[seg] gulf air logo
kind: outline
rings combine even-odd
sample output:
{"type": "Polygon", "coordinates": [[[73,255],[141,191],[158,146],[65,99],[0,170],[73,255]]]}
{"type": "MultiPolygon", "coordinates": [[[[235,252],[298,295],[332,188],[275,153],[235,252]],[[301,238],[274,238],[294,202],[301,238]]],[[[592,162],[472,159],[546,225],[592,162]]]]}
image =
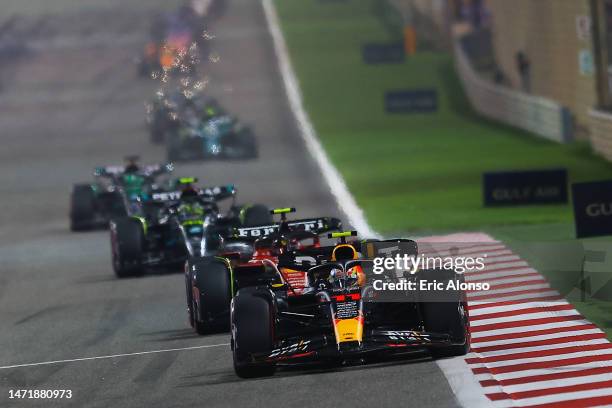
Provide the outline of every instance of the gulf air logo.
{"type": "Polygon", "coordinates": [[[607,203],[592,203],[586,207],[586,212],[587,216],[591,217],[610,216],[612,215],[612,201],[607,203]]]}

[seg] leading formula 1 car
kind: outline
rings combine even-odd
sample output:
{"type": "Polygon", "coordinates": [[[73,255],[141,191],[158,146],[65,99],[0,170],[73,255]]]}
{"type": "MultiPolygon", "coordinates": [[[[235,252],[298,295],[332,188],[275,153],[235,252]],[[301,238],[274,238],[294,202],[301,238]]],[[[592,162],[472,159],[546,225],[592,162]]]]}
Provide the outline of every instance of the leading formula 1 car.
{"type": "Polygon", "coordinates": [[[151,27],[150,38],[144,48],[144,52],[138,60],[138,72],[140,76],[151,76],[156,73],[161,76],[163,70],[170,73],[175,71],[185,75],[192,74],[199,59],[200,50],[195,46],[205,44],[201,35],[205,28],[203,16],[186,4],[175,11],[157,17],[151,27]]]}
{"type": "MultiPolygon", "coordinates": [[[[189,258],[185,265],[185,275],[188,315],[191,326],[200,334],[205,334],[213,330],[227,328],[230,311],[230,300],[241,286],[250,283],[249,276],[259,280],[259,271],[267,265],[277,265],[286,258],[294,259],[299,253],[320,247],[319,233],[341,229],[341,222],[338,218],[327,217],[287,220],[286,214],[295,212],[295,208],[279,208],[271,211],[272,214],[281,214],[281,222],[236,228],[233,236],[224,239],[219,249],[217,256],[204,258],[194,257],[189,258]]],[[[305,276],[302,271],[286,268],[282,270],[285,279],[291,282],[293,290],[297,293],[302,290],[305,276]]]]}
{"type": "MultiPolygon", "coordinates": [[[[419,292],[396,293],[391,301],[382,301],[381,294],[375,291],[368,276],[364,272],[369,261],[361,258],[358,244],[348,244],[343,238],[349,234],[333,234],[343,240],[331,250],[331,256],[314,266],[296,261],[290,264],[292,268],[305,271],[308,283],[304,291],[296,293],[281,271],[279,265],[265,263],[245,277],[245,282],[240,282],[242,275],[238,276],[238,290],[231,303],[231,346],[236,375],[243,378],[272,375],[278,365],[320,361],[336,363],[366,360],[371,357],[390,356],[428,350],[436,357],[463,355],[469,350],[469,327],[465,293],[460,290],[445,292],[443,301],[436,301],[430,294],[419,292]]],[[[452,270],[422,270],[404,279],[427,282],[456,280],[461,281],[463,277],[452,270]]],[[[390,281],[397,281],[397,275],[384,277],[390,281]]]]}
{"type": "Polygon", "coordinates": [[[236,188],[232,185],[201,189],[192,186],[198,180],[194,178],[180,178],[177,185],[181,190],[154,193],[150,200],[141,203],[140,210],[128,216],[111,220],[110,230],[113,268],[118,277],[139,275],[148,267],[182,265],[187,258],[197,258],[216,254],[223,238],[229,236],[236,227],[247,226],[271,221],[268,208],[262,205],[236,205],[236,188]],[[219,202],[231,198],[233,202],[228,212],[222,213],[218,205],[219,202]]]}
{"type": "Polygon", "coordinates": [[[174,168],[172,163],[138,166],[138,156],[128,156],[126,160],[126,166],[113,166],[97,167],[94,171],[94,182],[74,185],[71,195],[70,204],[70,227],[72,231],[81,231],[107,227],[111,218],[126,216],[130,211],[131,203],[138,198],[146,198],[161,187],[157,184],[160,176],[170,174],[174,168]]]}

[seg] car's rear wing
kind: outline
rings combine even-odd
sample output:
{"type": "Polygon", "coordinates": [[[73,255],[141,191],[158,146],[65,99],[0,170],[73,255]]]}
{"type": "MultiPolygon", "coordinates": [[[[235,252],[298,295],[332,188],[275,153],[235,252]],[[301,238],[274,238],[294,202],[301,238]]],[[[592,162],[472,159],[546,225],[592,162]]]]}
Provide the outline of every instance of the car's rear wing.
{"type": "Polygon", "coordinates": [[[333,217],[320,217],[318,218],[311,218],[286,221],[273,224],[238,228],[234,229],[234,237],[246,239],[256,239],[279,232],[284,228],[288,232],[305,231],[319,234],[331,231],[340,230],[342,226],[341,220],[333,217]]]}
{"type": "MultiPolygon", "coordinates": [[[[138,174],[145,176],[151,176],[156,175],[162,173],[169,173],[174,170],[174,166],[170,162],[165,164],[154,164],[142,166],[138,174]]],[[[125,172],[125,166],[119,165],[111,165],[107,166],[102,166],[94,168],[94,176],[102,176],[113,177],[121,175],[125,172]]]]}
{"type": "Polygon", "coordinates": [[[208,197],[216,201],[219,201],[234,197],[236,195],[237,191],[234,185],[228,184],[229,185],[213,186],[215,187],[204,188],[200,190],[200,194],[204,196],[204,197],[208,197]]]}
{"type": "MultiPolygon", "coordinates": [[[[209,199],[215,201],[220,201],[225,199],[234,197],[236,193],[236,188],[232,185],[224,185],[220,186],[217,186],[199,189],[198,192],[201,197],[205,199],[209,199]]],[[[178,191],[170,191],[156,192],[151,195],[151,200],[158,202],[169,202],[178,201],[181,197],[182,192],[177,190],[178,191]]]]}

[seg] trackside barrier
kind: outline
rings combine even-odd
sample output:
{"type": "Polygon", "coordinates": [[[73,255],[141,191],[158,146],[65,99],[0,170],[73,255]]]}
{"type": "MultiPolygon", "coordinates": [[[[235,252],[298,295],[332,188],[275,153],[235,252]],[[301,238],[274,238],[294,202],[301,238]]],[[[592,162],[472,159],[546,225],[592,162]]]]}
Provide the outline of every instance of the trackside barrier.
{"type": "Polygon", "coordinates": [[[589,112],[591,128],[590,137],[591,145],[594,151],[608,160],[612,161],[612,113],[610,112],[596,109],[593,109],[589,112]]]}
{"type": "Polygon", "coordinates": [[[499,121],[512,126],[520,128],[550,140],[562,143],[573,141],[573,122],[569,109],[551,100],[517,91],[494,83],[481,77],[472,65],[460,39],[455,39],[453,44],[456,69],[472,107],[480,114],[488,118],[499,121]]]}

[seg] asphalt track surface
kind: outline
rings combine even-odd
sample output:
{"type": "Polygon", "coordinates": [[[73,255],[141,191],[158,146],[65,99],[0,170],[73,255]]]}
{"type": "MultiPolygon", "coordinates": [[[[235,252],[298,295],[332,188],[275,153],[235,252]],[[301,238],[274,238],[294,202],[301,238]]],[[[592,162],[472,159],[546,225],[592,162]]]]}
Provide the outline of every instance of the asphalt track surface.
{"type": "MultiPolygon", "coordinates": [[[[68,196],[72,183],[86,181],[94,165],[120,162],[124,155],[137,152],[148,162],[164,160],[164,149],[150,144],[143,122],[145,101],[155,89],[155,82],[138,79],[132,61],[146,39],[148,17],[120,10],[107,10],[108,15],[88,14],[68,16],[76,23],[50,22],[34,33],[32,54],[2,67],[0,102],[0,226],[0,367],[23,364],[209,345],[213,347],[15,368],[0,368],[0,407],[105,407],[390,406],[453,406],[458,405],[441,371],[427,356],[404,361],[327,369],[281,370],[272,378],[240,380],[233,373],[227,333],[201,337],[194,334],[186,320],[183,279],[180,273],[153,273],[141,278],[116,280],[111,269],[107,231],[75,234],[67,230],[68,196]],[[21,389],[71,389],[74,398],[60,401],[8,400],[8,390],[21,389]]],[[[209,91],[246,122],[253,124],[259,137],[261,156],[257,161],[179,164],[177,174],[197,176],[206,184],[235,182],[243,202],[260,202],[273,206],[297,206],[303,216],[340,215],[315,163],[308,157],[288,106],[261,4],[254,0],[228,0],[227,12],[212,25],[219,62],[208,65],[209,91]]]]}

